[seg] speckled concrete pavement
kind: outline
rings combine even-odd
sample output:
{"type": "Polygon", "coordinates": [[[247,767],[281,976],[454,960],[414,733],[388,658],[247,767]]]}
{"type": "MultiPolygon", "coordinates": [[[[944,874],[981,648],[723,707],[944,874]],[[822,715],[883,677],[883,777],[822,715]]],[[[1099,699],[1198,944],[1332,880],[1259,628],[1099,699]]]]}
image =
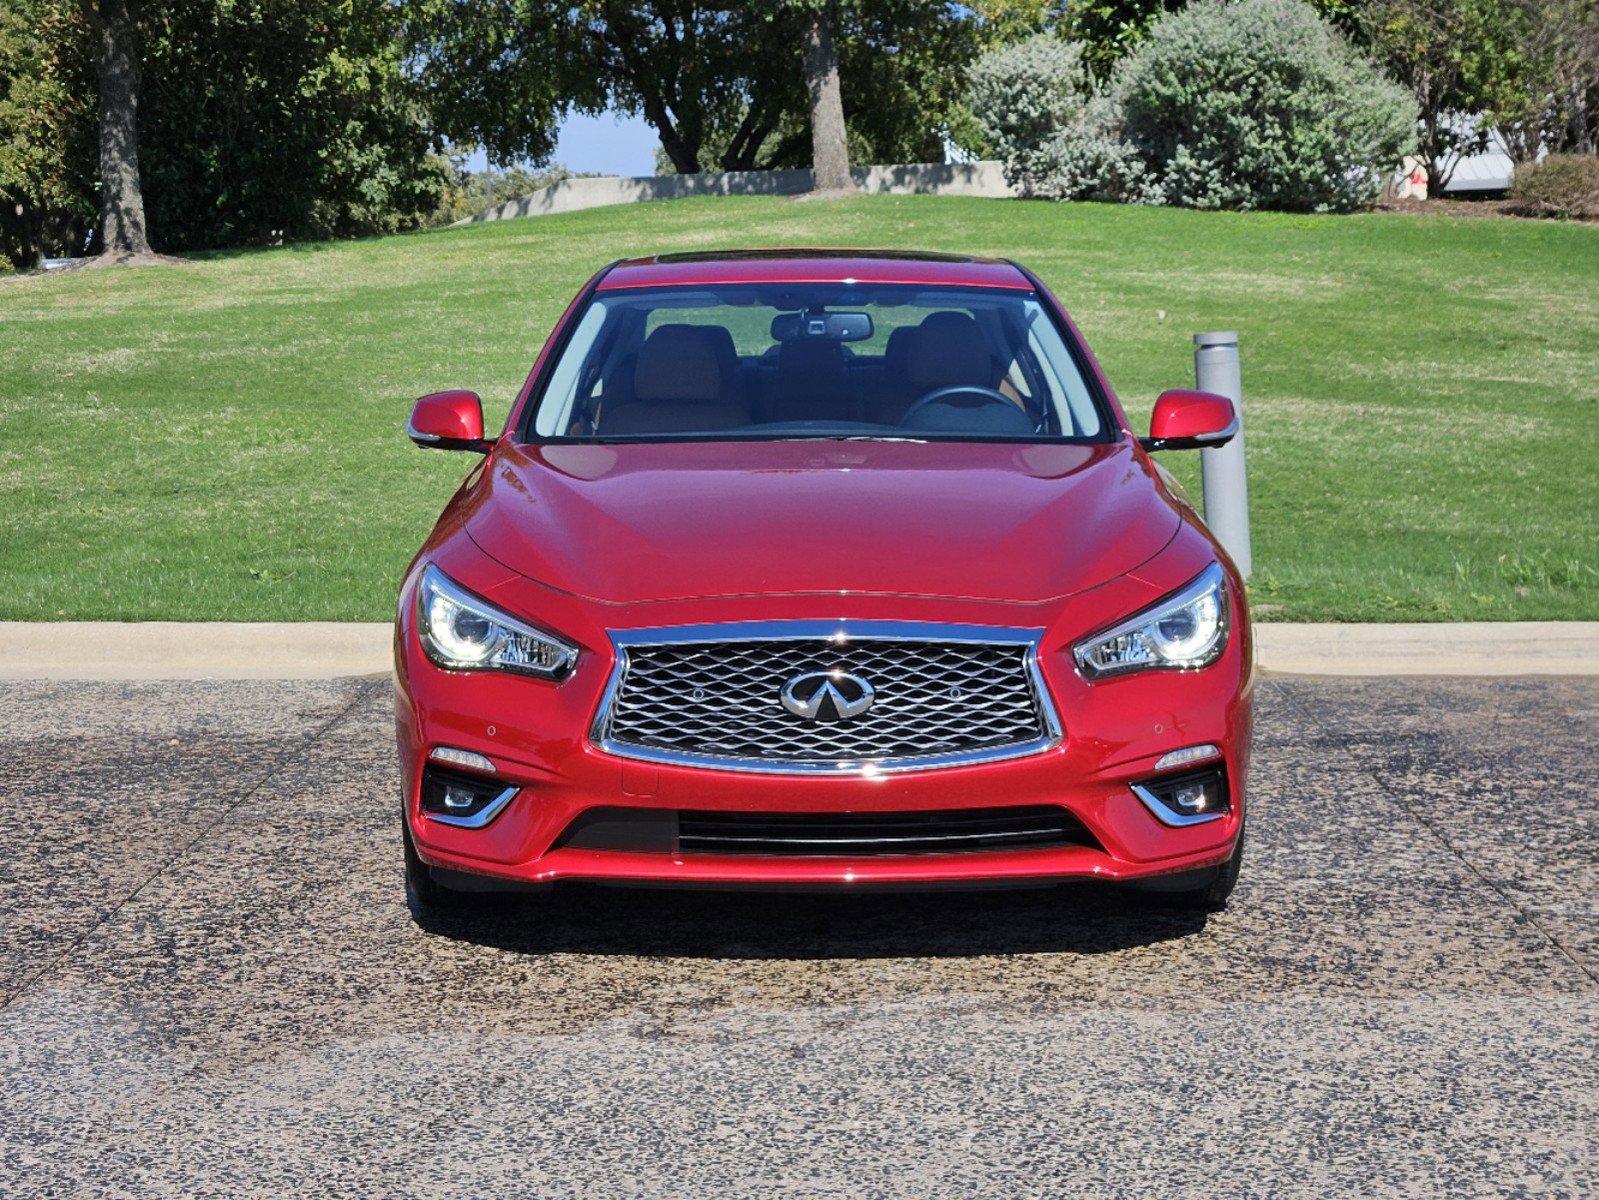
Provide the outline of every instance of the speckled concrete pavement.
{"type": "Polygon", "coordinates": [[[0,684],[0,1196],[910,1197],[1599,1195],[1599,680],[1268,679],[1262,687],[1249,862],[1231,910],[1206,922],[1103,891],[827,898],[573,890],[541,906],[505,901],[474,923],[417,929],[401,902],[386,681],[0,684]]]}

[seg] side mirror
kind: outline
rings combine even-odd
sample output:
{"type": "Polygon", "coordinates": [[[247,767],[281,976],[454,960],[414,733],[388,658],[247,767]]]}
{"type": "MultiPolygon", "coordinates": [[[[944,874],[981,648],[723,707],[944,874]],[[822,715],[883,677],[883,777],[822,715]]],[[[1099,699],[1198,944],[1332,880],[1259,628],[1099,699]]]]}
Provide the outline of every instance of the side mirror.
{"type": "Polygon", "coordinates": [[[485,439],[481,401],[476,393],[463,390],[453,390],[426,395],[415,402],[406,432],[413,442],[425,448],[464,450],[487,453],[494,443],[485,439]]]}
{"type": "Polygon", "coordinates": [[[1138,439],[1145,450],[1182,449],[1218,447],[1232,439],[1238,431],[1237,413],[1232,401],[1223,395],[1188,389],[1174,389],[1163,392],[1158,398],[1152,414],[1150,437],[1138,439]]]}

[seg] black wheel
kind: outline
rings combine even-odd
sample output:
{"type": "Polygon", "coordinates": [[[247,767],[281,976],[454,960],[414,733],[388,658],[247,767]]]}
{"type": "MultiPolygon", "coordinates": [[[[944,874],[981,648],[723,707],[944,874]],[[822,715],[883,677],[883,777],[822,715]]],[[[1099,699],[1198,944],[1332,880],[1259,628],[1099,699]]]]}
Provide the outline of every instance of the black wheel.
{"type": "Polygon", "coordinates": [[[1244,849],[1244,829],[1241,824],[1237,842],[1233,853],[1227,861],[1214,869],[1214,875],[1208,882],[1199,887],[1171,894],[1171,899],[1194,911],[1207,912],[1218,912],[1224,909],[1240,875],[1244,849]]]}
{"type": "Polygon", "coordinates": [[[470,912],[477,906],[479,894],[452,889],[439,884],[417,854],[405,819],[402,814],[402,830],[406,899],[413,918],[421,922],[426,918],[470,912]]]}
{"type": "Polygon", "coordinates": [[[1218,866],[1176,876],[1156,877],[1138,886],[1138,890],[1144,892],[1161,907],[1199,913],[1210,913],[1223,911],[1239,877],[1244,851],[1244,830],[1241,826],[1235,849],[1229,859],[1218,866]]]}

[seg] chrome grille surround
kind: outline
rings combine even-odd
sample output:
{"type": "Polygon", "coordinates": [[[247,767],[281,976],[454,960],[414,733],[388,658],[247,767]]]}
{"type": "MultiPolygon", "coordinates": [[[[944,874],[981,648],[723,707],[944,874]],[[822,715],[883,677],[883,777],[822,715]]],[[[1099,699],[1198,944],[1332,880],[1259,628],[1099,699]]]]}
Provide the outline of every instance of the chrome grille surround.
{"type": "Polygon", "coordinates": [[[590,733],[594,744],[610,754],[647,761],[728,770],[794,774],[866,774],[966,765],[1038,754],[1060,743],[1062,731],[1036,661],[1040,630],[934,623],[837,620],[827,621],[756,622],[611,631],[617,660],[590,733]],[[870,679],[878,695],[872,709],[852,722],[810,723],[782,709],[779,690],[795,673],[841,667],[870,679]],[[949,697],[949,687],[959,687],[964,695],[949,697]]]}

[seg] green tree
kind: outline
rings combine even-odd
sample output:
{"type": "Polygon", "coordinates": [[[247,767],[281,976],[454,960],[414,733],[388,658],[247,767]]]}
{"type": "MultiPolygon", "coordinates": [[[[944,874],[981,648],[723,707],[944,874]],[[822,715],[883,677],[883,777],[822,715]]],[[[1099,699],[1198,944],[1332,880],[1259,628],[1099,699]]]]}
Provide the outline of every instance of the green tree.
{"type": "Polygon", "coordinates": [[[435,209],[452,173],[426,115],[421,90],[407,71],[400,10],[385,0],[258,0],[241,4],[172,1],[146,31],[146,87],[140,128],[146,148],[143,162],[151,226],[168,246],[210,246],[386,232],[421,224],[435,209]]]}
{"type": "Polygon", "coordinates": [[[1554,154],[1599,154],[1599,0],[1515,0],[1525,29],[1526,76],[1518,108],[1506,106],[1500,114],[1499,129],[1513,157],[1522,163],[1532,163],[1542,150],[1554,154]]]}
{"type": "Polygon", "coordinates": [[[53,250],[81,251],[94,224],[96,208],[96,123],[91,32],[78,5],[39,0],[13,0],[0,9],[0,266],[34,268],[53,250]]]}
{"type": "MultiPolygon", "coordinates": [[[[118,126],[118,144],[136,144],[142,205],[151,239],[164,248],[193,248],[386,231],[419,224],[430,217],[453,174],[427,118],[419,88],[407,68],[401,10],[386,0],[150,0],[136,13],[137,27],[120,44],[138,46],[136,124],[118,126]]],[[[0,225],[6,257],[31,266],[43,253],[120,246],[119,229],[99,216],[104,161],[99,140],[99,14],[80,0],[9,0],[0,18],[0,225]]]]}
{"type": "Polygon", "coordinates": [[[1367,49],[1390,74],[1412,92],[1420,109],[1418,151],[1427,172],[1429,194],[1441,194],[1462,157],[1485,150],[1495,123],[1526,110],[1531,65],[1527,51],[1529,32],[1525,9],[1509,0],[1368,0],[1355,15],[1367,49]]]}
{"type": "Polygon", "coordinates": [[[854,144],[862,146],[858,162],[943,162],[945,141],[955,116],[964,103],[967,70],[979,51],[980,27],[967,7],[935,0],[853,0],[842,5],[834,34],[840,48],[840,66],[845,117],[854,144]]]}
{"type": "Polygon", "coordinates": [[[580,7],[546,0],[406,0],[404,34],[413,70],[437,127],[455,144],[482,147],[492,165],[507,166],[523,159],[541,165],[552,156],[561,120],[574,106],[587,112],[603,106],[604,83],[575,67],[585,42],[580,7]]]}
{"type": "Polygon", "coordinates": [[[540,0],[422,0],[414,12],[412,45],[439,124],[451,139],[483,145],[491,163],[546,162],[552,154],[560,122],[571,110],[593,113],[609,108],[646,117],[674,169],[685,173],[702,169],[702,151],[714,129],[728,128],[723,157],[737,161],[759,145],[779,119],[759,82],[768,72],[777,46],[758,40],[770,29],[747,8],[717,9],[684,0],[635,3],[601,0],[564,4],[540,0]]]}
{"type": "MultiPolygon", "coordinates": [[[[708,169],[740,170],[805,164],[811,159],[810,110],[804,65],[804,29],[814,0],[784,0],[716,7],[685,0],[586,0],[567,6],[536,0],[426,0],[415,21],[417,57],[441,127],[452,138],[482,144],[494,162],[548,159],[560,120],[569,111],[598,112],[608,108],[643,116],[655,130],[670,168],[683,174],[708,169]]],[[[959,103],[965,65],[974,54],[976,23],[968,8],[942,0],[831,0],[826,4],[850,149],[877,160],[940,158],[950,111],[959,103]]]]}
{"type": "Polygon", "coordinates": [[[1051,29],[1058,20],[1059,0],[974,0],[968,5],[977,22],[979,41],[985,49],[1014,43],[1051,29]]]}
{"type": "Polygon", "coordinates": [[[1067,0],[1061,6],[1061,14],[1056,29],[1060,35],[1084,46],[1084,62],[1095,77],[1104,79],[1114,65],[1145,38],[1150,27],[1160,16],[1183,7],[1185,0],[1067,0]]]}
{"type": "Polygon", "coordinates": [[[717,9],[681,0],[639,4],[607,0],[590,0],[581,7],[583,37],[579,55],[569,66],[579,79],[593,78],[593,90],[579,84],[571,89],[579,107],[594,111],[609,106],[624,112],[642,114],[655,131],[676,173],[694,173],[704,168],[700,153],[709,133],[718,126],[731,129],[720,165],[725,170],[749,169],[758,150],[780,121],[785,102],[778,93],[782,84],[794,82],[777,61],[798,47],[780,42],[778,26],[758,18],[748,7],[717,9]]]}

